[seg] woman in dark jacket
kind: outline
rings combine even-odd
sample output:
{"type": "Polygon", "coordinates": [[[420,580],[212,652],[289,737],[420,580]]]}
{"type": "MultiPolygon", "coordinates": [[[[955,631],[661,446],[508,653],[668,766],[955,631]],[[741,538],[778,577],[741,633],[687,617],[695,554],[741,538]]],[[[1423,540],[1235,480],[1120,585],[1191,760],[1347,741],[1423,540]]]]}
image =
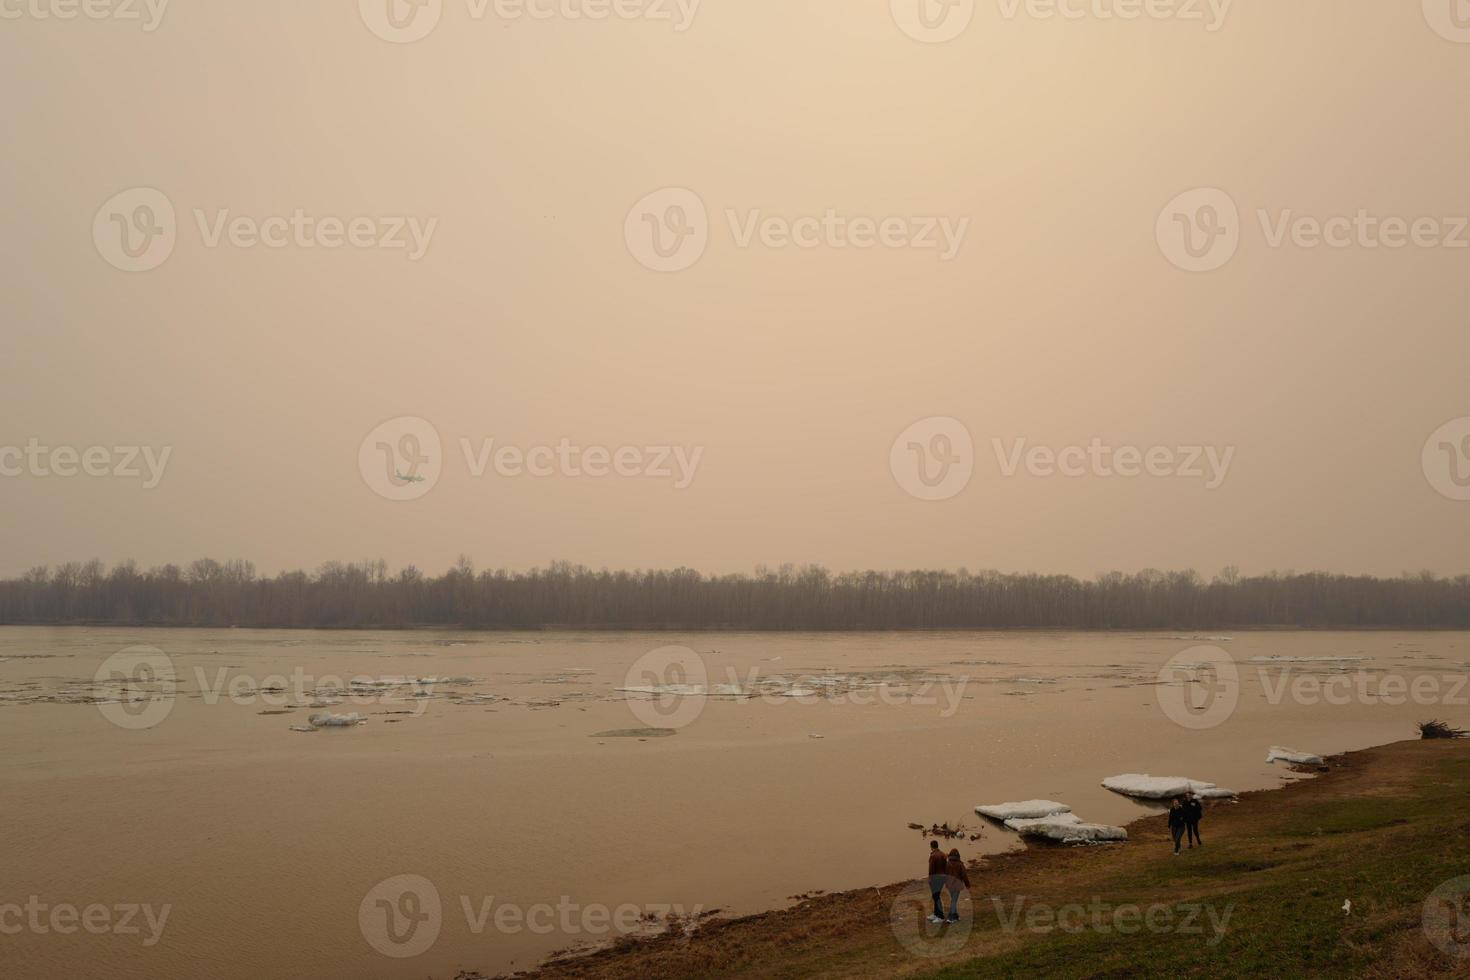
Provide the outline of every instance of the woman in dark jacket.
{"type": "Polygon", "coordinates": [[[1181,803],[1180,799],[1176,797],[1172,800],[1168,815],[1168,825],[1173,839],[1174,847],[1173,853],[1177,856],[1180,852],[1181,843],[1185,833],[1187,824],[1185,810],[1181,803]]]}
{"type": "Polygon", "coordinates": [[[960,921],[959,910],[959,897],[962,890],[968,891],[971,885],[966,868],[957,849],[953,849],[949,852],[946,869],[946,887],[949,892],[951,909],[947,921],[954,922],[960,921]]]}

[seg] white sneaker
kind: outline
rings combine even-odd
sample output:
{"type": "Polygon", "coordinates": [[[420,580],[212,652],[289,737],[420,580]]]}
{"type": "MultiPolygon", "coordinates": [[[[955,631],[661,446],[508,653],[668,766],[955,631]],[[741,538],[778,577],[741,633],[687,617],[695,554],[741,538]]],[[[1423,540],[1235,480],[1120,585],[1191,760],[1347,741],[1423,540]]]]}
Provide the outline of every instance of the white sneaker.
{"type": "Polygon", "coordinates": [[[932,924],[942,924],[945,920],[937,916],[931,914],[928,918],[928,922],[932,924]]]}

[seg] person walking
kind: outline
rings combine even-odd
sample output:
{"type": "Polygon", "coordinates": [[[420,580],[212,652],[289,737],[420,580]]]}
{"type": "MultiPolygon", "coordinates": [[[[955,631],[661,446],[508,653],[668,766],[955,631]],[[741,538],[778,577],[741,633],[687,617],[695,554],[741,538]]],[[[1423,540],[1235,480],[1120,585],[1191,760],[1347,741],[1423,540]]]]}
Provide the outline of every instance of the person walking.
{"type": "Polygon", "coordinates": [[[1199,826],[1203,813],[1203,807],[1202,802],[1198,796],[1192,793],[1186,798],[1183,808],[1185,812],[1185,818],[1188,844],[1191,849],[1198,843],[1202,847],[1202,842],[1199,832],[1199,826]]]}
{"type": "Polygon", "coordinates": [[[962,891],[969,891],[971,884],[966,867],[957,849],[952,849],[949,853],[946,865],[946,886],[950,896],[950,910],[948,922],[955,923],[960,921],[959,908],[959,899],[962,891]]]}
{"type": "Polygon", "coordinates": [[[941,923],[945,921],[945,917],[941,898],[945,883],[948,861],[937,840],[930,840],[927,879],[933,902],[933,911],[928,921],[932,923],[941,923]]]}
{"type": "Polygon", "coordinates": [[[1172,836],[1174,847],[1173,854],[1177,856],[1180,852],[1181,844],[1186,831],[1186,814],[1180,799],[1176,797],[1172,800],[1168,815],[1168,826],[1172,836]]]}

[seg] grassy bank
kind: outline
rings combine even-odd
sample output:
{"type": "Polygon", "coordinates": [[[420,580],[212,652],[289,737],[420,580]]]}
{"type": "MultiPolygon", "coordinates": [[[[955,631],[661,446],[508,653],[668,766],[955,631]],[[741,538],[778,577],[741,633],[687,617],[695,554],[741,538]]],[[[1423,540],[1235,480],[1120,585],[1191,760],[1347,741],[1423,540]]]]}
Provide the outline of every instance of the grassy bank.
{"type": "Polygon", "coordinates": [[[974,875],[973,926],[968,933],[917,938],[917,905],[899,916],[908,944],[895,937],[893,910],[905,884],[823,896],[783,910],[736,920],[704,922],[689,938],[671,935],[548,966],[534,974],[539,978],[826,977],[932,976],[941,978],[1225,975],[1260,976],[1470,977],[1470,913],[1466,916],[1460,958],[1436,948],[1423,931],[1424,903],[1439,885],[1470,872],[1470,741],[1411,741],[1333,758],[1329,773],[1276,790],[1245,794],[1239,803],[1211,806],[1204,824],[1205,846],[1173,858],[1162,816],[1133,823],[1127,845],[1095,848],[1035,847],[985,860],[974,875]],[[1066,930],[1053,924],[1060,911],[1066,930]]]}

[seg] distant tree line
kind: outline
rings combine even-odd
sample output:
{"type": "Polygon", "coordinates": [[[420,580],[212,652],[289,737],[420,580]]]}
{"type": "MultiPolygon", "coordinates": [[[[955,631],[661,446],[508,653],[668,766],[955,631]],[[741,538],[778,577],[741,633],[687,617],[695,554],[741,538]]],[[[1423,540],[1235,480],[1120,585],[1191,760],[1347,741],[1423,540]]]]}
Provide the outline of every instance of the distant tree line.
{"type": "Polygon", "coordinates": [[[1231,568],[1207,582],[1193,571],[1110,573],[1085,581],[1070,576],[956,571],[871,571],[836,574],[818,566],[758,568],[754,574],[704,575],[692,570],[596,571],[562,562],[528,572],[477,571],[463,558],[443,575],[429,578],[412,565],[391,576],[385,562],[326,563],[312,575],[300,570],[262,578],[249,561],[196,560],[185,569],[172,564],[141,571],[130,561],[108,569],[99,561],[36,568],[17,579],[0,581],[0,624],[111,624],[320,628],[442,626],[497,629],[563,626],[603,628],[890,629],[930,628],[1197,629],[1240,627],[1347,627],[1470,628],[1470,575],[1448,579],[1425,573],[1389,579],[1319,573],[1242,577],[1231,568]]]}

